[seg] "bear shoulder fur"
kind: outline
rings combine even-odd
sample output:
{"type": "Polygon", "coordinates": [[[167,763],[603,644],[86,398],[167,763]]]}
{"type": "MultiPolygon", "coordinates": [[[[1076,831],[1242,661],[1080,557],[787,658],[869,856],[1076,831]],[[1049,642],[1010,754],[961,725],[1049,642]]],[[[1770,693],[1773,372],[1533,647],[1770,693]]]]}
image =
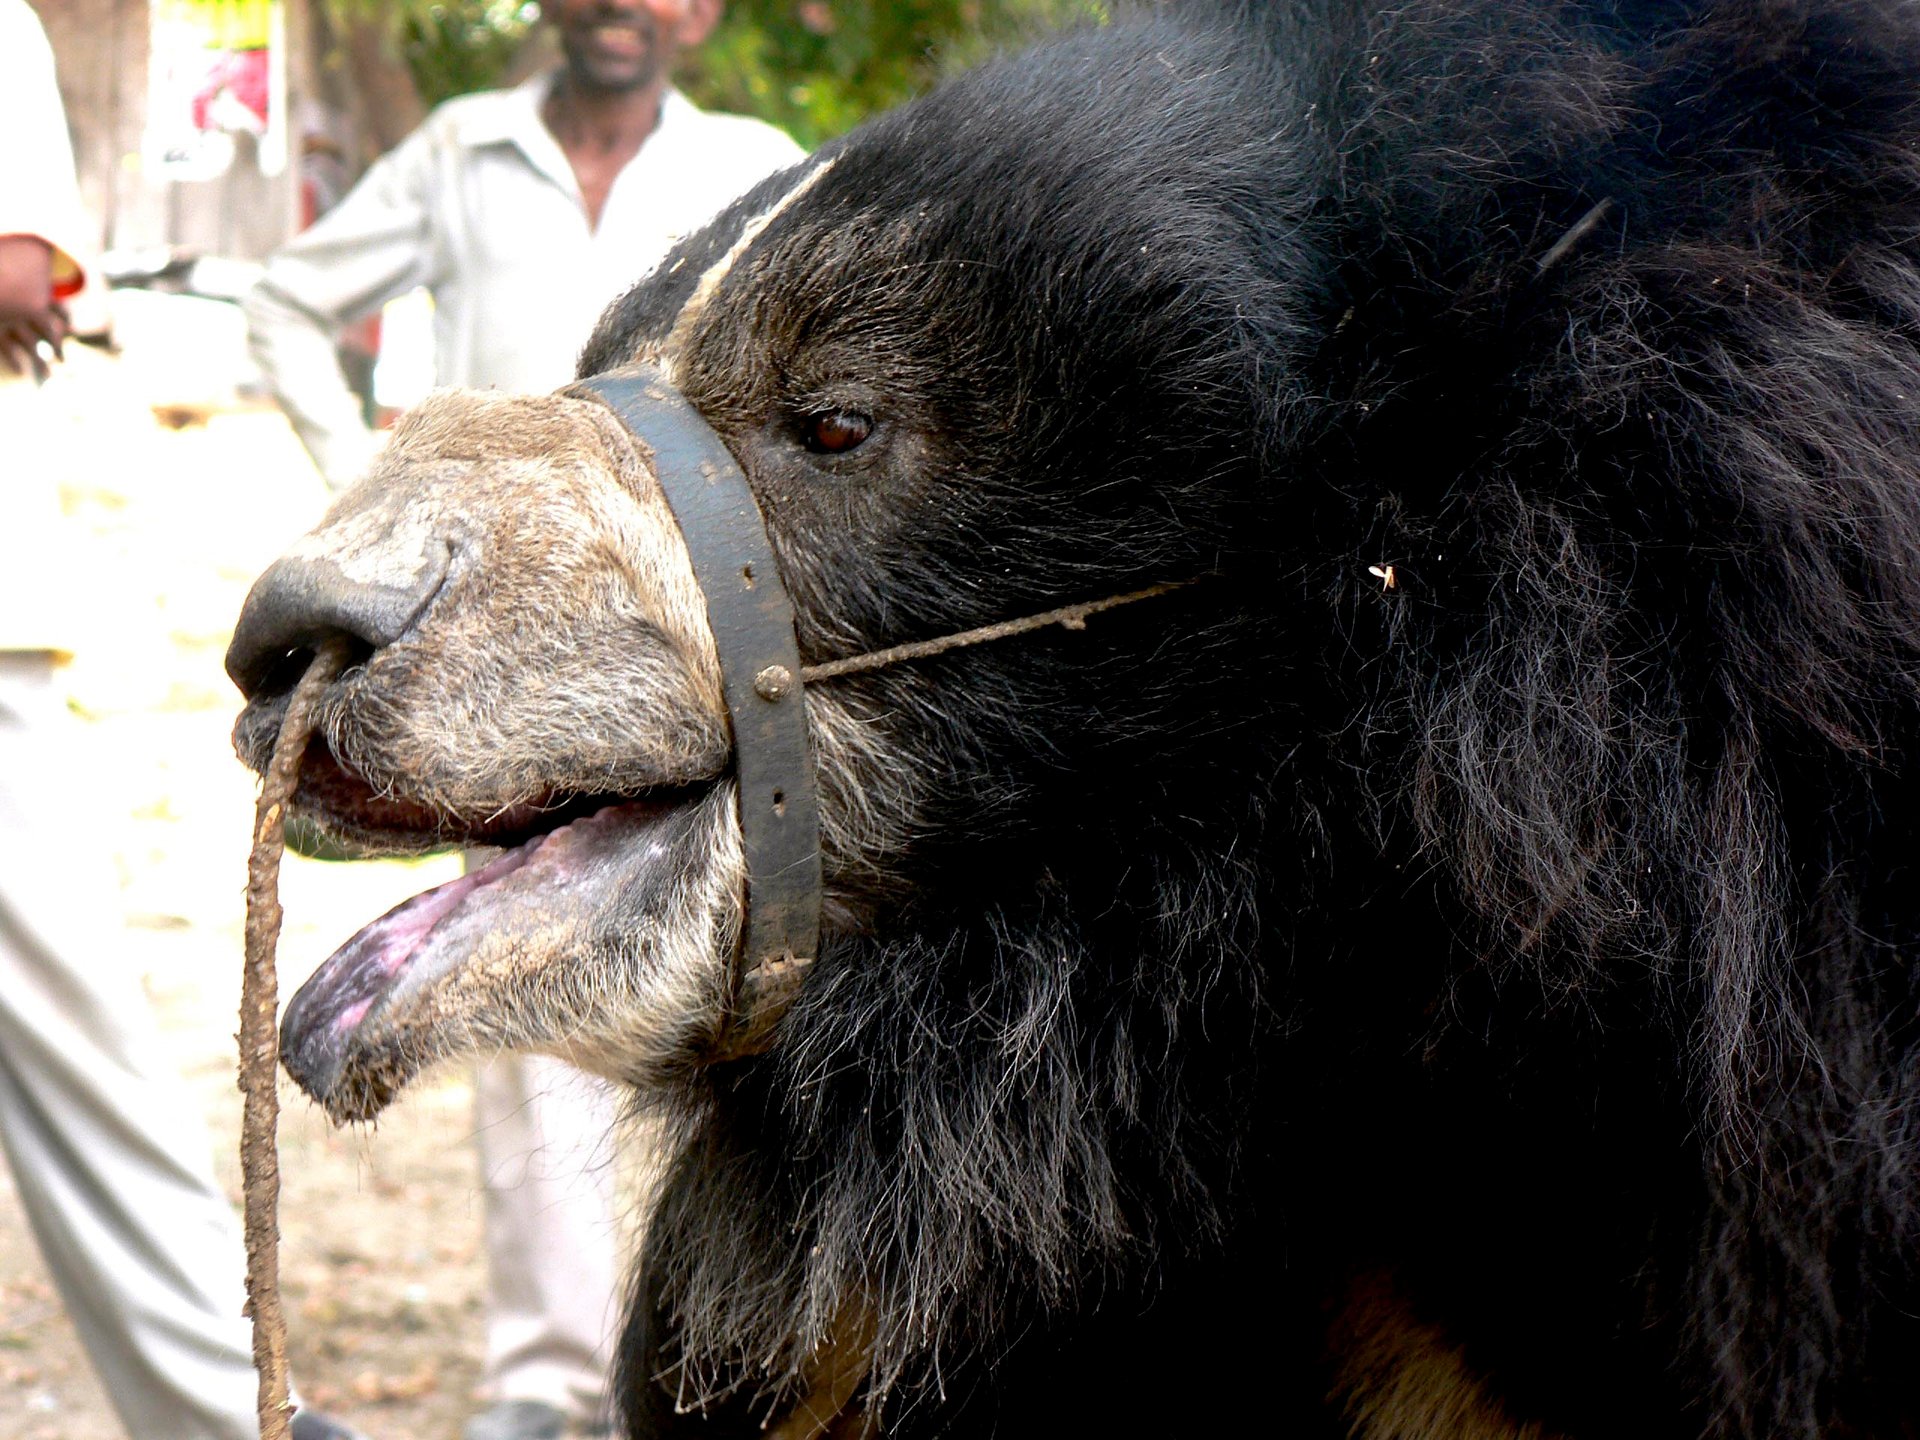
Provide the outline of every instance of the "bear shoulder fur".
{"type": "MultiPolygon", "coordinates": [[[[733,440],[772,373],[806,406],[854,408],[914,439],[914,463],[770,506],[813,654],[842,653],[1157,579],[1209,578],[1090,632],[868,678],[856,705],[877,736],[865,784],[913,793],[886,861],[840,885],[851,911],[770,1057],[704,1074],[679,1109],[688,1142],[658,1214],[627,1358],[636,1433],[754,1433],[791,1380],[850,1344],[870,1355],[864,1415],[890,1434],[1216,1433],[1245,1424],[1301,1436],[1897,1435],[1920,1426],[1920,1098],[1914,749],[1920,637],[1920,11],[1900,3],[1411,3],[1129,19],[990,66],[830,147],[830,170],[753,246],[735,310],[709,317],[683,368],[689,391],[733,440]]],[[[751,198],[608,316],[584,369],[643,355],[685,310],[693,284],[791,180],[751,198]]]]}

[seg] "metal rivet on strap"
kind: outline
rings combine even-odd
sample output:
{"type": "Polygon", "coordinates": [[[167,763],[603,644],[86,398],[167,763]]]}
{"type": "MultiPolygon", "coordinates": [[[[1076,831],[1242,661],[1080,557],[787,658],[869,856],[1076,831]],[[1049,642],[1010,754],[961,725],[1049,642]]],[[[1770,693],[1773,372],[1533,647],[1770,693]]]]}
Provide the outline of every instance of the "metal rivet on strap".
{"type": "Polygon", "coordinates": [[[775,664],[760,670],[753,678],[753,689],[763,699],[770,702],[778,702],[791,692],[794,678],[790,669],[783,665],[775,664]]]}

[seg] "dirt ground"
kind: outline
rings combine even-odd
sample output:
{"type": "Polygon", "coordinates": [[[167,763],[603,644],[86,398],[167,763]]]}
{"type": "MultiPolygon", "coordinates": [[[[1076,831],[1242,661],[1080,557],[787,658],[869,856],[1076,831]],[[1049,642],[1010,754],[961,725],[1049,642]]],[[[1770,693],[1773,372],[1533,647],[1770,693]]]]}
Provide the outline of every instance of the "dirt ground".
{"type": "MultiPolygon", "coordinates": [[[[83,354],[60,383],[84,389],[86,419],[64,460],[64,501],[86,613],[74,661],[63,673],[73,711],[99,764],[96,826],[105,851],[76,859],[99,870],[127,960],[142,978],[160,1029],[208,1120],[218,1178],[238,1205],[238,1112],[233,1041],[241,960],[242,898],[254,784],[232,757],[226,736],[239,702],[220,664],[232,620],[253,576],[321,513],[326,496],[286,425],[272,409],[247,399],[239,315],[213,302],[135,295],[118,307],[119,359],[83,354]]],[[[337,1133],[282,1077],[283,1269],[295,1378],[312,1404],[340,1413],[375,1440],[453,1440],[471,1407],[480,1345],[479,1197],[466,1076],[449,1072],[418,1083],[373,1133],[337,1133]]],[[[15,1440],[111,1440],[122,1432],[50,1287],[5,1168],[0,1166],[0,1435],[15,1440]]],[[[451,861],[330,866],[289,856],[282,889],[288,918],[280,955],[283,997],[346,935],[402,898],[452,873],[451,861]]]]}

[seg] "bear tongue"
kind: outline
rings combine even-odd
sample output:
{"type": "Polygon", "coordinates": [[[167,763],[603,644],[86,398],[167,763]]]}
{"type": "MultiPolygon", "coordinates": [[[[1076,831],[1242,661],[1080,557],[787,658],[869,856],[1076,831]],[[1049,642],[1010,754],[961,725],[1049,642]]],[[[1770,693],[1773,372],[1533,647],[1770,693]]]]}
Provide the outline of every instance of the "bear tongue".
{"type": "Polygon", "coordinates": [[[527,902],[590,881],[591,872],[613,869],[639,834],[659,820],[663,807],[647,801],[609,806],[502,853],[480,869],[408,899],[355,934],[319,967],[288,1003],[281,1024],[282,1057],[289,1074],[315,1099],[324,1098],[338,1077],[356,1033],[387,997],[428,983],[457,966],[472,939],[527,902]]]}

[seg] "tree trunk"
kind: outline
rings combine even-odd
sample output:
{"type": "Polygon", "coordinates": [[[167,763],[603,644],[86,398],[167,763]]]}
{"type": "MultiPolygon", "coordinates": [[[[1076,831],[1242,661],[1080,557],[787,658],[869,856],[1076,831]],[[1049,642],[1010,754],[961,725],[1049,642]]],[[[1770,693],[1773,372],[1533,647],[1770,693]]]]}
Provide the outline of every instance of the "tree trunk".
{"type": "Polygon", "coordinates": [[[338,134],[329,138],[339,147],[349,183],[377,158],[416,128],[426,112],[406,65],[390,43],[384,22],[370,13],[342,16],[328,3],[314,3],[310,9],[314,79],[313,97],[325,108],[338,134]]]}

